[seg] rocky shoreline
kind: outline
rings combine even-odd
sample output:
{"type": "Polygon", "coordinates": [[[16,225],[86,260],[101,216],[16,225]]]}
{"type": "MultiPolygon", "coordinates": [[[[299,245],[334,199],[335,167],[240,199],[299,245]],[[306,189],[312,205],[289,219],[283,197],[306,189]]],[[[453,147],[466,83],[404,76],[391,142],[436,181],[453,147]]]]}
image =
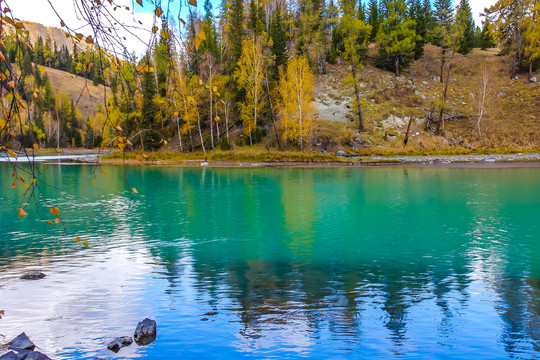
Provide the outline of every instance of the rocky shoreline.
{"type": "Polygon", "coordinates": [[[99,162],[103,164],[140,166],[202,167],[231,168],[273,167],[278,168],[322,168],[345,167],[400,166],[441,167],[499,168],[504,167],[540,167],[540,153],[530,153],[483,155],[478,154],[458,155],[445,155],[405,156],[401,155],[395,156],[381,156],[377,155],[365,156],[336,152],[339,161],[317,162],[279,161],[271,162],[212,160],[160,160],[140,162],[136,160],[105,159],[99,162]]]}
{"type": "Polygon", "coordinates": [[[383,162],[387,161],[395,164],[410,165],[433,165],[470,164],[477,164],[482,165],[493,164],[516,163],[529,163],[540,162],[540,153],[519,153],[517,154],[508,154],[486,155],[473,154],[467,155],[438,155],[416,156],[396,156],[392,157],[376,156],[365,157],[361,160],[372,160],[376,162],[383,162]]]}

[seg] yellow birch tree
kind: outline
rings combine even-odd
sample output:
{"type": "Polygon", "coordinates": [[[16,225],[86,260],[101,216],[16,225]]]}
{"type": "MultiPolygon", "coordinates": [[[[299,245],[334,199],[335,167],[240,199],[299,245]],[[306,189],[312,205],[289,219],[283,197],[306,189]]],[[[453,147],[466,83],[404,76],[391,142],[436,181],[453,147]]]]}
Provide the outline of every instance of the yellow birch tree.
{"type": "Polygon", "coordinates": [[[313,86],[313,76],[307,58],[300,56],[294,56],[289,63],[285,74],[280,68],[280,78],[278,90],[280,97],[278,105],[281,117],[282,141],[296,141],[302,152],[306,143],[311,139],[313,128],[312,106],[313,96],[312,88],[313,86]]]}
{"type": "Polygon", "coordinates": [[[244,134],[250,136],[250,145],[252,145],[252,133],[256,128],[257,118],[264,104],[264,93],[263,82],[265,77],[264,72],[264,56],[262,52],[262,45],[259,37],[253,36],[252,38],[244,40],[242,54],[238,63],[238,67],[234,75],[240,87],[244,88],[246,92],[246,97],[245,101],[239,104],[240,108],[240,117],[243,122],[244,134]]]}

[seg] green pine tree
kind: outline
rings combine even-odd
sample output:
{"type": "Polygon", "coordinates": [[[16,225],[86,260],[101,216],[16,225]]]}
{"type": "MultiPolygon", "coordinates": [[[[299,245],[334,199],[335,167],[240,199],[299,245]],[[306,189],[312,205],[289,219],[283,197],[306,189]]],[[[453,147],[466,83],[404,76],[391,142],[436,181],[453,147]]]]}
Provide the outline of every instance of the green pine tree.
{"type": "Polygon", "coordinates": [[[204,53],[208,50],[216,59],[220,59],[220,54],[218,40],[218,36],[214,20],[212,4],[211,0],[205,0],[204,7],[205,13],[204,20],[205,26],[202,28],[206,36],[206,40],[202,42],[201,47],[201,52],[204,53]]]}
{"type": "MultiPolygon", "coordinates": [[[[140,127],[141,132],[143,129],[145,132],[142,136],[143,142],[143,146],[149,148],[157,148],[161,139],[154,131],[157,125],[157,117],[158,109],[154,101],[157,92],[154,73],[150,71],[144,71],[142,78],[142,101],[140,127]]],[[[149,53],[147,54],[145,59],[143,59],[142,64],[151,66],[149,53]]]]}
{"type": "Polygon", "coordinates": [[[486,21],[484,21],[479,40],[479,44],[478,45],[482,50],[486,50],[487,48],[491,48],[495,46],[495,43],[492,35],[489,28],[489,23],[486,21]]]}
{"type": "Polygon", "coordinates": [[[372,28],[369,39],[371,42],[375,41],[376,36],[379,29],[380,22],[379,7],[377,0],[370,0],[369,3],[369,9],[368,18],[367,22],[372,28]]]}
{"type": "Polygon", "coordinates": [[[436,24],[433,35],[434,44],[443,47],[443,48],[448,47],[447,40],[451,32],[454,19],[453,20],[452,4],[451,0],[435,0],[434,5],[435,9],[434,16],[436,24]]]}
{"type": "Polygon", "coordinates": [[[242,54],[242,44],[244,33],[245,35],[243,24],[244,24],[243,7],[244,7],[243,0],[232,0],[230,12],[229,17],[230,21],[229,28],[229,34],[228,41],[229,39],[228,64],[228,68],[229,72],[234,70],[237,66],[239,60],[242,54]]]}
{"type": "Polygon", "coordinates": [[[388,18],[381,23],[379,32],[376,39],[378,44],[377,65],[386,69],[395,71],[396,76],[399,76],[401,69],[406,67],[410,64],[414,57],[414,51],[418,37],[415,30],[416,24],[407,14],[407,8],[404,0],[393,0],[388,2],[388,18]]]}
{"type": "Polygon", "coordinates": [[[359,0],[359,2],[357,12],[357,18],[362,21],[365,22],[366,20],[366,11],[365,6],[362,1],[363,0],[359,0]]]}
{"type": "Polygon", "coordinates": [[[456,51],[462,54],[468,54],[472,50],[474,46],[475,36],[475,25],[470,6],[468,0],[461,0],[457,11],[455,24],[456,32],[458,35],[456,51]]]}
{"type": "Polygon", "coordinates": [[[415,30],[418,37],[415,44],[414,55],[414,59],[417,60],[423,56],[424,52],[424,46],[426,42],[427,34],[427,21],[423,7],[419,0],[412,0],[410,4],[409,10],[410,18],[415,21],[416,25],[415,30]]]}
{"type": "Polygon", "coordinates": [[[270,34],[272,41],[271,51],[274,58],[274,62],[271,71],[273,80],[277,80],[279,76],[278,68],[282,66],[284,72],[286,69],[288,57],[287,50],[287,43],[286,32],[283,21],[283,18],[280,10],[276,10],[274,13],[270,29],[270,34]]]}

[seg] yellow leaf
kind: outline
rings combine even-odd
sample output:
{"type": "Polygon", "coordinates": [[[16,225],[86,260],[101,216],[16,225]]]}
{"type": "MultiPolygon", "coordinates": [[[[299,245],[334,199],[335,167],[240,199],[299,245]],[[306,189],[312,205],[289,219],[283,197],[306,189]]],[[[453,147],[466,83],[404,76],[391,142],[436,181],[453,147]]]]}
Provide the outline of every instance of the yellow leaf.
{"type": "Polygon", "coordinates": [[[15,180],[12,184],[12,188],[15,188],[17,186],[17,182],[15,180]]]}
{"type": "Polygon", "coordinates": [[[162,30],[161,35],[162,38],[168,40],[166,39],[170,39],[169,31],[167,29],[163,29],[165,30],[162,30]]]}
{"type": "Polygon", "coordinates": [[[116,130],[121,131],[122,131],[122,129],[118,124],[116,127],[116,130]]]}
{"type": "Polygon", "coordinates": [[[0,81],[4,81],[8,79],[7,78],[5,74],[4,73],[0,73],[0,81]]]}
{"type": "Polygon", "coordinates": [[[32,94],[34,98],[38,99],[36,98],[38,98],[38,94],[36,92],[32,92],[34,93],[32,94]]]}
{"type": "Polygon", "coordinates": [[[88,248],[89,246],[89,244],[87,240],[84,240],[83,245],[84,247],[88,248]]]}
{"type": "Polygon", "coordinates": [[[197,35],[198,38],[202,40],[206,40],[206,35],[204,31],[202,30],[200,30],[197,35]]]}
{"type": "Polygon", "coordinates": [[[189,0],[189,4],[196,7],[197,5],[197,1],[195,0],[189,0]]]}
{"type": "Polygon", "coordinates": [[[161,8],[162,7],[157,6],[159,7],[156,7],[155,11],[155,15],[158,17],[160,17],[162,15],[163,11],[161,8]]]}
{"type": "Polygon", "coordinates": [[[89,62],[87,69],[87,70],[89,73],[93,65],[93,62],[89,62]]]}
{"type": "Polygon", "coordinates": [[[52,226],[54,226],[54,223],[52,221],[48,220],[47,219],[47,223],[51,225],[52,226]]]}
{"type": "Polygon", "coordinates": [[[5,61],[5,59],[4,55],[0,52],[0,59],[1,61],[5,61]]]}
{"type": "Polygon", "coordinates": [[[193,52],[193,49],[188,43],[187,47],[189,52],[193,52]]]}
{"type": "Polygon", "coordinates": [[[137,160],[141,162],[143,161],[143,157],[140,155],[136,155],[136,160],[137,160]]]}
{"type": "Polygon", "coordinates": [[[121,144],[122,143],[124,142],[124,138],[123,137],[119,137],[118,140],[121,144]]]}
{"type": "Polygon", "coordinates": [[[31,188],[30,187],[30,185],[28,184],[24,184],[24,187],[27,189],[31,188]]]}
{"type": "Polygon", "coordinates": [[[94,185],[96,181],[95,180],[94,178],[92,181],[92,182],[94,185]]]}
{"type": "Polygon", "coordinates": [[[157,26],[153,26],[152,29],[152,33],[156,33],[158,31],[158,27],[157,26]]]}
{"type": "Polygon", "coordinates": [[[124,143],[120,143],[119,142],[118,147],[120,150],[124,150],[125,146],[125,144],[124,143]]]}
{"type": "Polygon", "coordinates": [[[20,176],[19,175],[19,179],[24,183],[26,181],[24,177],[20,176]]]}
{"type": "Polygon", "coordinates": [[[39,146],[36,142],[35,144],[34,142],[33,147],[35,150],[39,149],[39,146]]]}
{"type": "Polygon", "coordinates": [[[126,144],[130,146],[134,146],[133,145],[129,140],[130,139],[126,139],[126,144]]]}
{"type": "Polygon", "coordinates": [[[80,237],[78,236],[76,237],[75,238],[75,242],[79,242],[80,241],[80,237]]]}
{"type": "Polygon", "coordinates": [[[163,142],[165,146],[168,144],[168,143],[165,139],[163,142]]]}
{"type": "Polygon", "coordinates": [[[186,22],[181,18],[178,19],[183,23],[181,24],[184,24],[185,26],[186,22]]]}
{"type": "Polygon", "coordinates": [[[11,88],[14,88],[15,87],[15,83],[12,79],[12,81],[8,82],[8,86],[11,88]]]}
{"type": "Polygon", "coordinates": [[[50,212],[51,214],[59,216],[61,212],[60,211],[57,207],[54,206],[50,208],[50,212]]]}
{"type": "Polygon", "coordinates": [[[3,41],[0,39],[0,46],[2,46],[2,48],[6,49],[6,47],[3,41]]]}
{"type": "Polygon", "coordinates": [[[13,158],[17,158],[17,155],[10,149],[7,150],[7,151],[9,155],[13,158]]]}
{"type": "Polygon", "coordinates": [[[20,217],[24,217],[29,215],[21,208],[19,208],[18,213],[20,217]]]}
{"type": "Polygon", "coordinates": [[[142,0],[136,0],[137,3],[141,6],[143,6],[142,0]]]}
{"type": "Polygon", "coordinates": [[[58,217],[56,218],[55,218],[54,222],[57,224],[61,223],[60,222],[60,218],[58,217]]]}
{"type": "Polygon", "coordinates": [[[9,132],[12,137],[15,138],[16,138],[16,134],[12,131],[9,132]]]}
{"type": "Polygon", "coordinates": [[[93,40],[92,36],[88,36],[85,41],[87,44],[93,44],[93,40]]]}
{"type": "Polygon", "coordinates": [[[132,188],[132,191],[136,194],[138,194],[138,192],[136,188],[132,188]]]}
{"type": "Polygon", "coordinates": [[[83,35],[80,33],[78,33],[74,36],[76,36],[78,40],[82,40],[83,39],[83,35]]]}

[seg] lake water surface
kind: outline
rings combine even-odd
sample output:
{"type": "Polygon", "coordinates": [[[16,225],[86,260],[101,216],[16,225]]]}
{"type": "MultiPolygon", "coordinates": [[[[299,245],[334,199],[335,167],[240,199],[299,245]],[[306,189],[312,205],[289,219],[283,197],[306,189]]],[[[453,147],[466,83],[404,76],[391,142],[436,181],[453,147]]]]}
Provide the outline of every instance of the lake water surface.
{"type": "MultiPolygon", "coordinates": [[[[0,309],[6,310],[0,328],[8,340],[24,330],[43,352],[56,359],[130,358],[165,359],[361,359],[540,359],[540,169],[440,169],[436,168],[290,169],[126,168],[128,183],[140,192],[131,199],[125,188],[123,167],[103,167],[104,175],[91,166],[39,165],[41,178],[56,188],[42,186],[51,203],[59,207],[70,234],[39,219],[34,206],[27,207],[28,217],[18,218],[17,209],[24,187],[11,188],[11,166],[0,163],[0,309]],[[158,321],[158,340],[144,348],[133,344],[114,355],[105,345],[116,336],[132,335],[137,323],[147,316],[158,321]],[[38,282],[18,279],[27,270],[42,270],[48,276],[38,282]],[[73,240],[75,235],[89,240],[89,250],[73,240]]],[[[45,205],[40,209],[47,218],[52,218],[45,205]]]]}

